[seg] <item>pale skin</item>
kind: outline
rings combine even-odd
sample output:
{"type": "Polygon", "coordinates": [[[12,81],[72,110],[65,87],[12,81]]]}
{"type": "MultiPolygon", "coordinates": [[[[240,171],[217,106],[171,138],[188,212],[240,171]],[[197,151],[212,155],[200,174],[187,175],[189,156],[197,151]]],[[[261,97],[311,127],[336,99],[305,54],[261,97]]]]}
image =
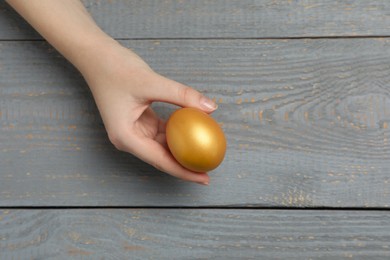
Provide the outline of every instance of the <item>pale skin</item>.
{"type": "Polygon", "coordinates": [[[206,185],[209,184],[210,179],[207,173],[197,173],[187,170],[177,163],[167,148],[165,134],[165,122],[158,118],[150,106],[152,102],[157,101],[167,102],[184,107],[196,107],[208,113],[213,112],[217,107],[214,102],[194,89],[164,77],[153,71],[140,57],[130,50],[122,46],[100,29],[79,0],[6,0],[10,5],[22,16],[55,48],[80,71],[90,88],[102,118],[110,140],[117,149],[134,155],[158,169],[180,179],[206,185]]]}

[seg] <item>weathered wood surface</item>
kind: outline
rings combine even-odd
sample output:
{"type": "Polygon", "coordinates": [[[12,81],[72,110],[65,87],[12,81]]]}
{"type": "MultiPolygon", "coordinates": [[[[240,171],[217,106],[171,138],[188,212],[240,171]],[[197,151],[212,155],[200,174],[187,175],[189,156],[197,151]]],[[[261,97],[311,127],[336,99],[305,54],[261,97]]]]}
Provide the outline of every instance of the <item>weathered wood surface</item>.
{"type": "MultiPolygon", "coordinates": [[[[344,1],[322,0],[287,0],[283,1],[267,0],[248,0],[236,1],[216,0],[212,1],[202,0],[187,0],[183,1],[173,0],[164,1],[148,0],[137,1],[119,0],[84,0],[83,2],[101,27],[115,38],[256,38],[353,36],[390,36],[390,3],[386,0],[367,1],[363,0],[344,1]]],[[[12,9],[1,0],[0,5],[0,39],[36,39],[40,38],[12,9]]]]}
{"type": "MultiPolygon", "coordinates": [[[[0,144],[0,188],[0,206],[109,206],[225,206],[338,207],[389,207],[390,195],[390,87],[390,39],[324,39],[320,40],[254,40],[122,41],[125,45],[133,48],[150,63],[152,67],[164,75],[195,87],[219,102],[219,110],[213,115],[222,125],[228,140],[228,152],[224,162],[213,174],[210,188],[180,182],[160,173],[129,155],[115,151],[108,141],[91,96],[79,74],[47,44],[42,42],[0,42],[0,144]]],[[[158,104],[154,107],[164,117],[168,116],[173,107],[158,104]]]]}
{"type": "Polygon", "coordinates": [[[184,259],[352,259],[388,259],[390,255],[390,217],[387,212],[375,211],[328,211],[316,210],[287,211],[229,210],[167,210],[153,209],[115,210],[111,209],[99,210],[4,210],[0,211],[0,259],[184,259]]]}
{"type": "MultiPolygon", "coordinates": [[[[168,1],[83,0],[84,4],[103,29],[116,38],[125,40],[123,44],[134,49],[160,73],[197,88],[217,101],[220,107],[214,116],[223,126],[228,138],[228,152],[224,163],[212,174],[211,187],[183,183],[159,172],[130,155],[116,151],[108,141],[96,107],[85,83],[78,73],[3,1],[0,2],[0,208],[0,259],[288,259],[386,259],[390,257],[390,217],[387,211],[359,210],[342,210],[346,207],[389,207],[390,195],[390,62],[390,40],[381,36],[390,36],[390,1],[273,0],[213,1],[200,0],[168,1]],[[242,207],[334,207],[338,210],[281,210],[241,209],[242,207]],[[178,207],[205,206],[209,209],[168,209],[167,206],[178,207]],[[113,209],[116,205],[144,209],[113,209]],[[71,209],[49,207],[78,206],[71,209]],[[82,209],[95,206],[112,208],[82,209]],[[304,40],[311,37],[324,39],[304,40]],[[24,210],[14,208],[29,206],[24,210]]],[[[154,104],[157,111],[165,119],[174,108],[165,104],[154,104]]]]}

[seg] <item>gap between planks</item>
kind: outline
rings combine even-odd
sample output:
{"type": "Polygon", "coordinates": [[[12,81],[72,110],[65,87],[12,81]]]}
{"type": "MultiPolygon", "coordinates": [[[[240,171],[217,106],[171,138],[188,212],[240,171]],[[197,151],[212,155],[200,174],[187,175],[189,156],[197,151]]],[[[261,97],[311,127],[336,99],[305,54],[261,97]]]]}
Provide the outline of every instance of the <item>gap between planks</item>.
{"type": "Polygon", "coordinates": [[[382,207],[371,207],[367,208],[361,207],[275,207],[253,206],[196,206],[198,207],[190,206],[125,206],[1,206],[0,210],[93,210],[116,209],[140,209],[151,210],[155,209],[172,210],[246,210],[283,211],[389,211],[390,213],[390,208],[382,207]]]}
{"type": "MultiPolygon", "coordinates": [[[[144,41],[157,40],[161,41],[168,40],[166,41],[173,40],[206,40],[204,41],[211,40],[304,40],[306,39],[311,40],[336,39],[365,39],[386,38],[390,38],[390,35],[352,35],[350,36],[301,36],[279,37],[169,37],[165,38],[161,37],[156,37],[134,38],[127,38],[115,37],[114,39],[118,41],[144,41]]],[[[0,42],[46,42],[46,39],[11,39],[0,39],[0,42]]]]}

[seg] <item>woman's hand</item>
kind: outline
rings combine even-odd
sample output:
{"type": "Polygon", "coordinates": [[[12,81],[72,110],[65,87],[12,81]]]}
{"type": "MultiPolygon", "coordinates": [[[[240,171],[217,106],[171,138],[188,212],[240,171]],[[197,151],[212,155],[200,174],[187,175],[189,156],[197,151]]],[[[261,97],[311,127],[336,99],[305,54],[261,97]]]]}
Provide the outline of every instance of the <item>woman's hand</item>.
{"type": "Polygon", "coordinates": [[[162,101],[188,107],[196,107],[208,112],[215,110],[216,105],[196,91],[181,84],[158,75],[140,58],[130,50],[123,47],[100,29],[79,0],[6,0],[17,11],[51,44],[81,72],[87,81],[93,94],[102,117],[110,139],[118,149],[131,153],[159,169],[181,179],[208,185],[209,181],[208,173],[195,173],[185,169],[176,162],[167,148],[165,141],[165,123],[157,117],[149,105],[154,101],[162,101]]]}
{"type": "Polygon", "coordinates": [[[167,148],[165,132],[165,122],[158,117],[150,106],[153,101],[159,101],[171,103],[184,107],[195,107],[209,113],[216,109],[215,103],[198,92],[191,88],[166,78],[154,72],[144,61],[131,51],[114,42],[105,46],[93,60],[89,60],[89,66],[84,66],[82,72],[90,87],[105,125],[109,138],[116,148],[134,155],[158,169],[181,179],[207,185],[209,181],[208,173],[196,173],[183,168],[173,157],[167,148]]]}

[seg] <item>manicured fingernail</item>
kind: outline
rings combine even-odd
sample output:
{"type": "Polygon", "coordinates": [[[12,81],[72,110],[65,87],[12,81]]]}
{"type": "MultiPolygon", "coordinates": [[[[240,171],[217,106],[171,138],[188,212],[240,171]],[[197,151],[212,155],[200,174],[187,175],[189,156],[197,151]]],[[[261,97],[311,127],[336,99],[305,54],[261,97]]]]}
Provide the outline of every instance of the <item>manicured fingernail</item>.
{"type": "Polygon", "coordinates": [[[218,105],[215,102],[208,98],[204,96],[203,96],[200,101],[201,106],[204,108],[208,110],[213,110],[217,109],[218,105]]]}

